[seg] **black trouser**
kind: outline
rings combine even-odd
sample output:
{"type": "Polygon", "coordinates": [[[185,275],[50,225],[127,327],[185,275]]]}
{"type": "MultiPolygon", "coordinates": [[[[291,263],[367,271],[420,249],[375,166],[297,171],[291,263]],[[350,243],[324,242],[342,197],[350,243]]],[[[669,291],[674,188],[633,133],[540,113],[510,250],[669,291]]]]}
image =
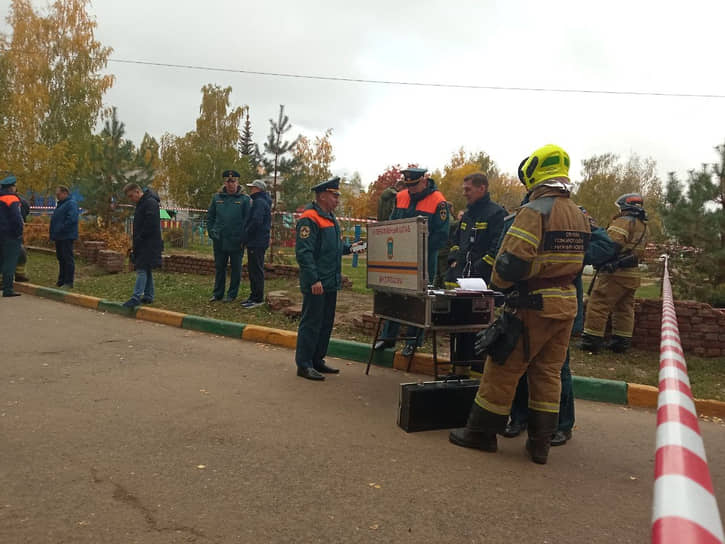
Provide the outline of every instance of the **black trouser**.
{"type": "Polygon", "coordinates": [[[7,295],[13,293],[13,284],[16,267],[21,244],[21,240],[17,238],[13,239],[0,240],[0,270],[2,274],[3,286],[3,294],[7,295]]]}
{"type": "Polygon", "coordinates": [[[264,261],[266,250],[265,248],[247,248],[248,262],[247,266],[251,291],[249,300],[255,302],[264,302],[264,261]]]}
{"type": "Polygon", "coordinates": [[[334,322],[336,305],[337,291],[330,291],[321,295],[303,294],[303,306],[298,331],[296,349],[296,363],[298,367],[317,367],[326,355],[334,322]]]}
{"type": "Polygon", "coordinates": [[[479,372],[483,372],[484,359],[475,355],[475,349],[476,333],[455,333],[453,336],[453,347],[452,362],[455,367],[469,367],[473,370],[479,372]]]}
{"type": "Polygon", "coordinates": [[[73,286],[74,280],[75,263],[74,262],[73,248],[74,240],[55,240],[56,250],[56,254],[59,265],[58,286],[66,285],[73,286]]]}
{"type": "Polygon", "coordinates": [[[221,242],[214,241],[215,277],[213,296],[219,299],[223,298],[225,289],[227,263],[230,262],[231,266],[231,274],[229,288],[227,296],[233,300],[237,297],[241,279],[242,250],[230,251],[223,250],[221,242]]]}

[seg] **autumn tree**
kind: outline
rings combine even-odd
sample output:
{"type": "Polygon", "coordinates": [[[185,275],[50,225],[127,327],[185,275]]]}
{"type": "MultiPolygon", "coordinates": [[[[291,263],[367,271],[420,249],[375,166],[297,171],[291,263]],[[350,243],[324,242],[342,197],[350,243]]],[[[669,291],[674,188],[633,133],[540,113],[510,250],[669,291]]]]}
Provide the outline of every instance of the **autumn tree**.
{"type": "Polygon", "coordinates": [[[207,208],[212,194],[218,191],[221,186],[221,175],[224,170],[234,169],[240,172],[242,182],[251,181],[255,176],[252,166],[239,154],[238,143],[240,138],[239,129],[244,109],[240,107],[232,108],[230,101],[231,87],[222,88],[216,85],[208,84],[201,89],[202,97],[199,116],[196,122],[196,129],[180,137],[168,134],[162,136],[160,146],[161,171],[159,180],[172,199],[178,204],[201,208],[207,208]]]}
{"type": "Polygon", "coordinates": [[[354,172],[349,178],[342,178],[340,188],[341,193],[340,198],[339,215],[357,218],[366,218],[367,212],[368,196],[363,187],[361,177],[358,172],[354,172]]]}
{"type": "Polygon", "coordinates": [[[366,217],[377,217],[378,202],[383,192],[386,189],[394,185],[398,180],[402,179],[401,165],[394,165],[387,168],[384,172],[380,174],[374,182],[370,184],[367,193],[367,204],[365,214],[366,217]]]}
{"type": "Polygon", "coordinates": [[[271,189],[272,203],[272,210],[276,209],[277,203],[277,190],[279,176],[287,175],[290,171],[293,165],[293,160],[287,157],[288,153],[293,152],[298,140],[285,140],[285,134],[292,128],[288,116],[284,114],[284,105],[280,105],[279,115],[277,121],[270,119],[270,131],[264,145],[265,153],[270,156],[265,162],[265,167],[272,176],[272,185],[271,189]]]}
{"type": "Polygon", "coordinates": [[[29,0],[13,0],[6,20],[12,29],[12,36],[2,38],[5,49],[0,67],[4,95],[0,119],[3,149],[0,167],[15,172],[22,187],[46,195],[59,183],[67,184],[89,167],[92,131],[103,111],[103,96],[113,84],[113,76],[101,73],[112,50],[95,39],[96,21],[87,13],[90,0],[55,0],[45,16],[34,10],[29,0]]]}
{"type": "Polygon", "coordinates": [[[607,153],[593,156],[582,161],[582,179],[575,184],[574,200],[586,209],[600,225],[605,226],[609,224],[612,218],[618,211],[614,203],[619,196],[625,193],[636,192],[642,194],[649,219],[648,224],[648,239],[653,241],[663,239],[662,219],[659,210],[663,199],[662,188],[656,169],[656,162],[650,158],[645,159],[633,154],[623,163],[617,154],[607,153]]]}
{"type": "MultiPolygon", "coordinates": [[[[499,171],[494,161],[489,155],[482,151],[467,154],[462,146],[457,152],[453,153],[447,164],[443,168],[442,172],[434,174],[434,179],[439,175],[436,180],[439,189],[449,202],[453,203],[455,210],[464,210],[467,204],[463,192],[463,179],[468,175],[479,172],[487,176],[492,194],[496,186],[499,175],[499,171]]],[[[498,188],[498,193],[503,194],[502,189],[498,188]]]]}
{"type": "Polygon", "coordinates": [[[719,163],[711,165],[702,165],[700,169],[689,171],[687,183],[683,185],[673,172],[669,176],[662,211],[667,236],[678,245],[691,247],[693,251],[675,252],[670,256],[674,259],[673,276],[675,289],[679,296],[709,301],[720,306],[725,306],[725,144],[716,147],[719,163]]]}
{"type": "Polygon", "coordinates": [[[151,186],[158,163],[158,143],[146,133],[139,149],[135,147],[132,141],[125,138],[125,125],[118,119],[117,110],[113,108],[110,118],[106,121],[103,130],[92,140],[89,157],[89,173],[78,181],[84,198],[83,207],[91,214],[97,216],[102,226],[110,227],[118,214],[118,204],[125,201],[125,196],[122,192],[123,186],[130,182],[136,183],[143,187],[151,186]]]}
{"type": "Polygon", "coordinates": [[[288,173],[280,184],[281,201],[280,206],[287,211],[294,211],[311,200],[310,188],[320,182],[332,177],[331,165],[335,158],[331,141],[332,130],[328,129],[322,136],[316,136],[313,140],[303,135],[299,136],[294,147],[292,159],[288,167],[288,173]]]}

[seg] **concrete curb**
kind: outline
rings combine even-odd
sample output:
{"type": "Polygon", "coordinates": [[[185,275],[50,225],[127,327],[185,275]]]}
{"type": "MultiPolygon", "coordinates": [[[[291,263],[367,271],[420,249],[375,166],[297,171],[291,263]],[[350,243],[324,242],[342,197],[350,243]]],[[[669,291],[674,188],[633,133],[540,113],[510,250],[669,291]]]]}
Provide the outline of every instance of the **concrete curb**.
{"type": "MultiPolygon", "coordinates": [[[[15,289],[20,293],[38,296],[83,307],[191,330],[281,346],[294,349],[297,336],[294,332],[267,327],[220,320],[143,306],[135,308],[126,308],[120,303],[58,289],[43,287],[32,284],[16,282],[15,289]]],[[[648,408],[657,408],[658,387],[604,379],[573,376],[574,398],[648,408]]],[[[372,346],[363,343],[332,338],[329,346],[328,355],[366,363],[372,346]]],[[[393,349],[386,349],[375,354],[372,362],[376,365],[405,371],[409,360],[393,349]]],[[[725,418],[725,402],[707,399],[695,399],[696,409],[701,416],[725,418]]],[[[433,355],[416,353],[411,364],[410,372],[433,376],[433,355]]],[[[446,372],[450,367],[448,359],[440,358],[439,372],[446,372]]]]}
{"type": "Polygon", "coordinates": [[[226,321],[191,315],[184,315],[181,327],[185,329],[200,331],[228,337],[241,338],[244,329],[246,325],[244,324],[226,321]]]}

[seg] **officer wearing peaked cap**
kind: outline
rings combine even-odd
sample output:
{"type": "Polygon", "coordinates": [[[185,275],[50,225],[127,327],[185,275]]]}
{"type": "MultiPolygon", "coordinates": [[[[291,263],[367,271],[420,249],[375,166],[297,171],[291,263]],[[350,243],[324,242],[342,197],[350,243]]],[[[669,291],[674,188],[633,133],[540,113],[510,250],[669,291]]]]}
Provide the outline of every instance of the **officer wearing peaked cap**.
{"type": "Polygon", "coordinates": [[[3,287],[3,297],[10,297],[19,296],[13,289],[14,276],[21,245],[23,229],[23,221],[21,211],[21,200],[15,193],[16,177],[11,175],[0,180],[0,269],[2,273],[3,287]]]}
{"type": "MultiPolygon", "coordinates": [[[[401,171],[404,177],[405,189],[397,193],[395,207],[391,215],[390,220],[411,218],[421,216],[428,219],[427,275],[429,283],[433,283],[436,275],[438,256],[438,252],[448,242],[450,215],[448,205],[444,196],[437,188],[434,180],[426,175],[427,170],[423,168],[415,168],[411,167],[401,171]]],[[[393,346],[399,330],[399,324],[394,322],[386,321],[380,340],[375,345],[373,349],[377,350],[393,346]]],[[[422,343],[422,330],[414,327],[409,327],[405,335],[408,339],[401,353],[404,357],[413,357],[416,346],[422,343]]]]}
{"type": "Polygon", "coordinates": [[[296,355],[297,375],[310,380],[325,380],[324,373],[335,374],[340,370],[328,366],[324,360],[327,350],[334,322],[337,296],[337,291],[341,289],[341,255],[350,253],[352,246],[342,241],[340,227],[333,213],[338,204],[340,178],[336,177],[316,185],[312,189],[315,193],[315,201],[307,205],[296,225],[296,236],[295,253],[299,268],[300,289],[303,295],[303,305],[297,336],[296,355]]]}
{"type": "Polygon", "coordinates": [[[212,198],[207,215],[207,227],[209,236],[213,241],[213,247],[215,263],[215,279],[213,293],[209,301],[214,302],[222,299],[226,302],[230,302],[237,298],[241,277],[243,247],[246,242],[247,224],[249,220],[251,205],[251,199],[243,193],[239,184],[240,174],[234,170],[225,170],[222,175],[224,183],[221,189],[212,198]],[[229,261],[231,269],[231,274],[229,286],[226,297],[224,296],[227,264],[229,261]]]}

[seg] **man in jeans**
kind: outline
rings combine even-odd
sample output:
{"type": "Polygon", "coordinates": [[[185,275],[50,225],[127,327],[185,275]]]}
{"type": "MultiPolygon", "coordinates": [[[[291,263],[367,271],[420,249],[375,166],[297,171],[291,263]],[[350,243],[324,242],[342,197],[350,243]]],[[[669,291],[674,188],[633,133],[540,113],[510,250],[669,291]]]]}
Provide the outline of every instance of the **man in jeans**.
{"type": "Polygon", "coordinates": [[[74,242],[78,237],[78,220],[79,212],[77,203],[70,194],[68,187],[62,185],[57,187],[56,192],[57,205],[52,215],[50,225],[50,239],[55,242],[57,259],[59,263],[59,271],[57,287],[73,288],[75,266],[74,262],[73,247],[74,242]]]}
{"type": "Polygon", "coordinates": [[[247,264],[251,290],[249,298],[241,304],[243,308],[249,309],[264,303],[264,257],[270,242],[271,218],[271,198],[266,190],[266,184],[260,179],[246,185],[249,189],[252,202],[250,217],[247,227],[247,246],[248,264],[247,264]]]}
{"type": "Polygon", "coordinates": [[[124,307],[132,308],[143,303],[152,303],[154,299],[154,286],[152,274],[152,268],[161,268],[161,255],[163,248],[161,233],[159,204],[161,200],[154,191],[148,188],[144,191],[140,186],[134,183],[129,183],[124,188],[124,192],[128,199],[136,204],[133,223],[133,243],[131,255],[131,260],[135,266],[137,276],[133,294],[131,298],[123,304],[124,307]]]}

